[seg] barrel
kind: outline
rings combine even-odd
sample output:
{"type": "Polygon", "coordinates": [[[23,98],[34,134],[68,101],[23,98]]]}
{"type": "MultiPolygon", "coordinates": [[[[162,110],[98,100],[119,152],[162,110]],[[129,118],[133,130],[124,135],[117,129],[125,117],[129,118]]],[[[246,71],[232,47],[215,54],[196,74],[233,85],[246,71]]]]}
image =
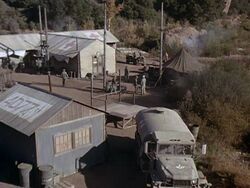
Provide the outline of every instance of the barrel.
{"type": "Polygon", "coordinates": [[[30,172],[32,169],[32,165],[25,163],[21,163],[17,166],[19,171],[19,176],[20,186],[26,188],[30,188],[30,172]]]}
{"type": "Polygon", "coordinates": [[[53,166],[49,165],[42,165],[38,167],[40,173],[40,177],[41,187],[47,187],[51,185],[53,185],[53,166]]]}
{"type": "Polygon", "coordinates": [[[195,124],[191,126],[191,132],[193,135],[195,139],[196,140],[197,140],[199,131],[199,125],[195,124]]]}

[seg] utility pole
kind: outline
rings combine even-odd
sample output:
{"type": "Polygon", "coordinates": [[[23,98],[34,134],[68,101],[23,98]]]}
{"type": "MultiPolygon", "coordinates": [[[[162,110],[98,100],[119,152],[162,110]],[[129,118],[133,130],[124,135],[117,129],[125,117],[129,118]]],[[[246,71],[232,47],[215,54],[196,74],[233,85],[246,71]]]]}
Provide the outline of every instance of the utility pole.
{"type": "Polygon", "coordinates": [[[163,1],[161,4],[161,30],[160,28],[161,32],[161,42],[160,57],[160,65],[159,69],[160,71],[159,70],[160,74],[160,78],[161,80],[162,72],[163,57],[163,40],[164,30],[163,26],[164,28],[163,23],[164,25],[163,20],[164,22],[163,15],[164,17],[163,12],[163,1]]]}
{"type": "Polygon", "coordinates": [[[155,83],[154,87],[156,87],[159,82],[161,84],[162,71],[163,57],[163,43],[164,27],[164,22],[163,15],[164,17],[163,10],[163,1],[161,4],[161,21],[160,36],[161,34],[160,41],[161,44],[160,49],[160,57],[159,72],[159,77],[157,81],[155,83]]]}
{"type": "Polygon", "coordinates": [[[45,58],[45,63],[47,63],[49,72],[50,70],[49,58],[48,49],[48,33],[47,18],[47,12],[45,7],[44,10],[44,17],[45,31],[45,40],[44,44],[45,54],[44,60],[45,58]]]}
{"type": "MultiPolygon", "coordinates": [[[[40,45],[42,45],[43,41],[43,36],[42,38],[43,32],[42,33],[43,30],[42,25],[42,21],[41,10],[41,6],[39,5],[38,9],[39,7],[39,18],[40,32],[40,45]]],[[[41,54],[40,55],[41,57],[41,54]]]]}
{"type": "Polygon", "coordinates": [[[103,42],[104,48],[103,63],[103,88],[107,87],[106,86],[106,39],[107,25],[106,20],[107,22],[107,13],[106,0],[101,1],[104,3],[104,31],[103,42]]]}

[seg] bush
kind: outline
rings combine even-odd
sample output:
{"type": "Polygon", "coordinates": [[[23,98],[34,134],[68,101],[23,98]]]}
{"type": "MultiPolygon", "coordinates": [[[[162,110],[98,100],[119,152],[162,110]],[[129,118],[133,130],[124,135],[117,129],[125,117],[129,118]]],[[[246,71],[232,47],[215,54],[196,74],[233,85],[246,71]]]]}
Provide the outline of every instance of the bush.
{"type": "MultiPolygon", "coordinates": [[[[213,65],[207,70],[198,75],[192,75],[190,79],[193,83],[192,94],[193,99],[191,108],[187,108],[182,102],[181,106],[181,110],[188,122],[196,123],[200,125],[200,133],[199,138],[200,142],[208,144],[208,156],[211,160],[211,164],[213,167],[212,171],[219,171],[231,173],[235,184],[240,187],[247,187],[250,182],[243,182],[245,176],[250,173],[249,169],[245,168],[238,155],[236,146],[245,142],[246,140],[246,132],[250,130],[250,121],[249,117],[250,111],[250,71],[242,64],[230,62],[220,62],[213,65]]],[[[244,145],[245,149],[248,145],[244,145]]]]}
{"type": "Polygon", "coordinates": [[[158,48],[159,46],[159,38],[158,40],[159,35],[159,31],[157,27],[157,23],[152,22],[144,21],[127,20],[121,17],[118,17],[114,19],[113,20],[111,31],[119,38],[121,42],[123,42],[128,46],[141,48],[147,51],[158,48]]]}

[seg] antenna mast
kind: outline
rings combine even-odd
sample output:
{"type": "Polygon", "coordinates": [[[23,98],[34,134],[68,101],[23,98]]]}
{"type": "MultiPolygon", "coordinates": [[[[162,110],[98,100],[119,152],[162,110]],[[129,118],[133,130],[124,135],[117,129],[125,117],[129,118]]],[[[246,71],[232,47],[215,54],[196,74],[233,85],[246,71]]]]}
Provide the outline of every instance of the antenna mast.
{"type": "Polygon", "coordinates": [[[48,70],[50,69],[49,62],[48,45],[48,34],[47,19],[47,15],[46,8],[44,8],[44,30],[43,32],[42,15],[41,11],[41,7],[40,5],[38,6],[39,12],[39,18],[40,34],[40,52],[38,56],[38,61],[43,61],[41,62],[45,64],[48,63],[48,70]]]}

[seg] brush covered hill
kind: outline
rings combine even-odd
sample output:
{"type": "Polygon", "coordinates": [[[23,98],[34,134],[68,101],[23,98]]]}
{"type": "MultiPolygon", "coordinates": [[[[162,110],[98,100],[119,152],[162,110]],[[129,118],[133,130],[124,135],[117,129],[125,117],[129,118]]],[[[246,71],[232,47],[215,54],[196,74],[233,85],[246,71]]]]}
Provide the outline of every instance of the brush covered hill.
{"type": "MultiPolygon", "coordinates": [[[[6,22],[11,18],[15,21],[16,28],[8,28],[6,23],[0,23],[1,29],[5,29],[14,32],[19,32],[19,29],[37,29],[38,17],[37,9],[39,4],[47,8],[49,24],[50,29],[57,30],[79,29],[90,28],[101,28],[103,25],[103,6],[100,0],[46,0],[42,1],[38,0],[0,0],[0,13],[2,20],[6,20],[6,22]]],[[[199,25],[205,22],[220,18],[222,15],[222,11],[224,6],[224,2],[219,0],[207,0],[203,1],[197,0],[141,0],[107,0],[108,14],[108,20],[112,21],[119,17],[124,20],[133,20],[136,22],[140,23],[140,21],[155,22],[159,21],[159,13],[162,1],[164,4],[164,11],[166,19],[166,22],[173,22],[178,21],[183,22],[187,21],[193,24],[199,25]]],[[[233,0],[230,9],[230,14],[249,14],[248,0],[233,0]]]]}

